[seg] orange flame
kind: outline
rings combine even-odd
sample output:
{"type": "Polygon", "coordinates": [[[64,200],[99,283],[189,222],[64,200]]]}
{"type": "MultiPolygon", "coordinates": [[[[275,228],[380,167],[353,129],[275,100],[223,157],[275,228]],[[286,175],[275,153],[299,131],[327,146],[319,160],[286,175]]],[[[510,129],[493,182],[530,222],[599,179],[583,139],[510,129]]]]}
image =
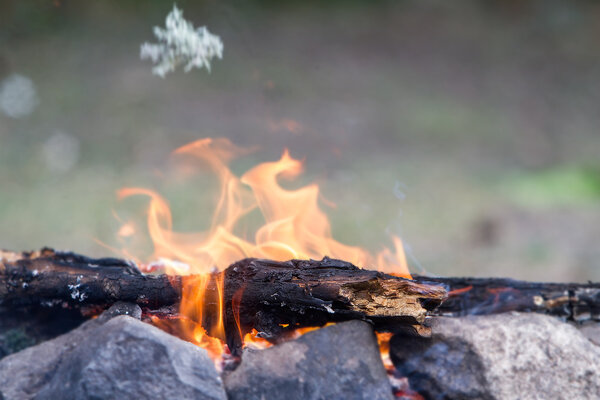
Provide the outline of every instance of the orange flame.
{"type": "MultiPolygon", "coordinates": [[[[182,295],[181,314],[197,323],[184,322],[184,328],[186,338],[204,347],[209,347],[218,353],[213,342],[206,337],[223,339],[223,287],[222,274],[209,274],[213,271],[224,269],[234,262],[247,257],[265,258],[283,261],[294,258],[307,259],[319,259],[325,256],[342,259],[362,267],[367,267],[410,278],[401,240],[393,236],[394,251],[386,248],[375,256],[359,247],[345,245],[332,238],[330,222],[319,206],[319,188],[315,183],[292,191],[284,188],[278,183],[278,178],[295,178],[302,172],[304,163],[291,157],[287,149],[278,161],[261,163],[239,177],[233,174],[228,165],[235,158],[249,151],[235,146],[229,140],[205,138],[176,149],[173,154],[179,157],[191,157],[207,165],[218,176],[220,188],[219,196],[210,228],[206,232],[194,233],[174,232],[171,212],[167,201],[156,192],[142,188],[124,188],[117,193],[120,199],[135,195],[144,195],[150,198],[147,220],[148,231],[152,240],[154,251],[151,259],[156,260],[170,274],[196,276],[186,281],[182,295]],[[266,223],[255,232],[253,241],[235,233],[240,221],[250,212],[258,208],[262,214],[266,223]],[[208,334],[202,324],[208,318],[217,322],[209,325],[211,330],[208,334]]],[[[118,233],[123,237],[129,237],[135,233],[135,228],[127,222],[118,233]]],[[[145,265],[151,271],[158,263],[145,265]]],[[[234,296],[233,303],[241,300],[234,296]]],[[[239,326],[239,316],[234,314],[239,326]]],[[[129,256],[132,252],[122,249],[129,256]]]]}
{"type": "Polygon", "coordinates": [[[394,370],[394,367],[390,357],[390,341],[393,335],[391,332],[377,332],[376,334],[378,343],[380,350],[381,359],[384,366],[388,372],[394,370]]]}

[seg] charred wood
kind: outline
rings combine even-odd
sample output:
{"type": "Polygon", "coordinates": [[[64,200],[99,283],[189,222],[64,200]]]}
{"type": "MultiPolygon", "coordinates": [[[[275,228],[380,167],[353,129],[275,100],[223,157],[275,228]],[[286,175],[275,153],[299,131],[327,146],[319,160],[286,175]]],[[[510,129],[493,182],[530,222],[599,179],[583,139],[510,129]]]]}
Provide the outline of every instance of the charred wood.
{"type": "MultiPolygon", "coordinates": [[[[293,260],[286,262],[252,259],[243,260],[232,265],[225,272],[225,298],[236,302],[236,295],[241,293],[238,307],[226,307],[226,332],[232,332],[231,322],[238,318],[242,333],[253,327],[267,335],[275,337],[302,326],[320,326],[326,323],[355,319],[370,320],[376,329],[391,331],[414,325],[421,327],[428,313],[442,303],[446,295],[445,291],[441,286],[433,284],[423,284],[373,271],[361,269],[344,261],[325,258],[321,261],[309,260],[293,260]]],[[[229,348],[240,348],[240,335],[228,335],[229,348]]]]}
{"type": "Polygon", "coordinates": [[[451,278],[415,276],[412,278],[418,282],[444,285],[448,291],[448,298],[440,307],[435,310],[434,314],[448,316],[481,315],[495,314],[513,311],[545,313],[566,319],[570,321],[581,322],[589,320],[600,321],[600,283],[559,283],[531,282],[500,278],[451,278]]]}
{"type": "Polygon", "coordinates": [[[153,315],[165,314],[175,318],[183,293],[187,299],[199,290],[199,282],[205,281],[205,288],[200,301],[185,315],[206,328],[209,333],[217,324],[218,314],[223,314],[224,338],[234,353],[240,350],[243,335],[254,328],[269,340],[275,340],[300,327],[323,325],[327,323],[355,319],[369,320],[378,329],[392,331],[416,324],[420,333],[427,314],[441,304],[446,295],[445,289],[438,284],[424,284],[374,271],[364,270],[346,262],[325,258],[321,261],[309,260],[294,260],[283,262],[254,259],[241,260],[221,272],[203,276],[146,275],[140,272],[133,263],[113,258],[94,259],[72,253],[44,249],[38,252],[26,253],[0,252],[0,304],[4,309],[46,306],[57,306],[80,309],[83,313],[94,314],[118,301],[136,303],[153,315]]]}
{"type": "Polygon", "coordinates": [[[51,306],[63,304],[80,308],[107,308],[119,300],[153,308],[174,304],[179,300],[181,284],[164,275],[143,275],[134,264],[121,259],[111,258],[94,259],[70,252],[58,252],[45,248],[38,252],[24,253],[0,252],[0,304],[4,306],[19,306],[34,305],[51,306]]]}

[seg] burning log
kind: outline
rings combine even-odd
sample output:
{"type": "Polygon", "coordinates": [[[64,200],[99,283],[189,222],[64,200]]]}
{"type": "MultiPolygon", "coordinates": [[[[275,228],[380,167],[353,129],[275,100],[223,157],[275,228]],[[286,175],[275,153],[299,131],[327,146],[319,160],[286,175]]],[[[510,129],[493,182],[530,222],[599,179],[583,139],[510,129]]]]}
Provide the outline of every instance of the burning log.
{"type": "Polygon", "coordinates": [[[442,284],[448,289],[448,299],[439,307],[435,310],[435,314],[447,316],[482,315],[495,314],[512,311],[545,313],[572,321],[583,322],[589,320],[600,320],[600,283],[552,283],[530,282],[499,278],[449,278],[414,276],[415,281],[423,283],[442,284]]]}
{"type": "Polygon", "coordinates": [[[418,283],[413,281],[359,268],[347,262],[325,258],[321,261],[309,260],[294,260],[283,262],[255,259],[240,260],[223,271],[204,276],[144,275],[131,262],[113,258],[94,259],[76,254],[43,249],[39,252],[25,253],[0,252],[0,304],[4,307],[50,306],[57,305],[79,308],[83,311],[103,309],[118,301],[137,303],[149,313],[175,315],[183,294],[198,292],[200,282],[204,282],[201,300],[188,309],[185,317],[203,325],[211,333],[220,323],[224,328],[223,335],[233,353],[241,348],[243,335],[253,329],[258,330],[264,337],[273,340],[297,328],[353,319],[369,320],[380,330],[394,330],[403,327],[422,324],[428,312],[439,306],[446,296],[445,290],[439,285],[418,283]]]}
{"type": "MultiPolygon", "coordinates": [[[[326,258],[320,261],[310,260],[293,260],[286,262],[276,262],[267,260],[247,259],[234,264],[225,271],[225,298],[236,300],[236,294],[241,294],[238,307],[227,308],[225,331],[232,331],[232,322],[239,318],[239,326],[245,331],[252,327],[273,337],[302,326],[321,326],[326,323],[356,319],[367,319],[373,322],[376,329],[393,331],[401,327],[416,325],[419,332],[427,313],[439,306],[446,296],[445,290],[439,285],[422,284],[374,271],[364,270],[344,261],[326,258]]],[[[239,348],[241,335],[228,335],[229,348],[239,348]]]]}
{"type": "Polygon", "coordinates": [[[175,278],[172,283],[166,276],[143,275],[133,263],[114,258],[95,259],[68,252],[56,252],[51,249],[45,248],[40,251],[20,253],[0,251],[0,303],[4,306],[18,306],[35,305],[52,306],[64,303],[79,308],[105,308],[118,301],[136,303],[147,307],[158,308],[175,304],[181,298],[175,278]]]}

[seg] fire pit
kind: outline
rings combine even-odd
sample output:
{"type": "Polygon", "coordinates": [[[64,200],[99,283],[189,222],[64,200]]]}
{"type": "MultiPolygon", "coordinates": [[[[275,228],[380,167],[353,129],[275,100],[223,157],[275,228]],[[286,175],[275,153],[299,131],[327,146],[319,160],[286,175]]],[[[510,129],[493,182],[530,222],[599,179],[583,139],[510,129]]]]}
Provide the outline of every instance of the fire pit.
{"type": "Polygon", "coordinates": [[[78,2],[71,0],[0,2],[0,400],[89,399],[369,400],[526,399],[600,399],[600,165],[594,145],[598,140],[597,5],[592,2],[485,2],[327,2],[186,2],[184,11],[172,3],[78,2]]]}
{"type": "MultiPolygon", "coordinates": [[[[119,196],[149,195],[148,226],[155,250],[148,262],[111,258],[98,259],[50,249],[24,253],[0,252],[0,277],[1,321],[9,321],[13,339],[4,333],[4,353],[27,347],[0,360],[3,398],[228,398],[232,399],[323,398],[475,398],[547,397],[592,398],[600,390],[599,369],[600,349],[588,339],[600,317],[600,284],[545,284],[501,279],[439,278],[408,275],[399,238],[395,254],[388,249],[374,257],[362,249],[342,245],[329,236],[329,223],[317,204],[318,187],[308,186],[292,191],[281,188],[276,178],[283,173],[298,174],[301,164],[286,152],[278,162],[261,164],[238,178],[227,168],[228,159],[241,151],[226,140],[204,139],[178,149],[176,155],[194,156],[210,166],[221,178],[221,196],[212,229],[200,235],[173,231],[168,203],[157,193],[141,188],[122,189],[119,196]],[[256,232],[254,244],[234,234],[239,219],[252,208],[259,206],[268,222],[256,232]],[[362,269],[347,261],[380,267],[380,271],[362,269]],[[317,254],[329,254],[345,260],[331,258],[316,259],[317,254]]],[[[128,221],[118,233],[125,238],[136,234],[137,228],[128,221]]]]}
{"type": "MultiPolygon", "coordinates": [[[[517,392],[526,396],[593,398],[598,389],[598,358],[600,349],[584,334],[599,318],[600,284],[546,284],[499,280],[472,280],[417,277],[412,280],[361,269],[338,260],[276,262],[256,259],[241,260],[220,273],[205,277],[204,302],[195,315],[183,315],[180,305],[186,290],[193,290],[201,277],[143,274],[133,264],[117,259],[97,259],[45,249],[31,253],[2,253],[0,273],[1,321],[12,321],[12,330],[31,340],[14,346],[39,344],[3,358],[0,367],[3,398],[162,398],[171,396],[181,398],[391,398],[393,393],[400,398],[511,398],[517,392]],[[189,332],[201,332],[189,344],[175,337],[186,339],[189,332]],[[79,315],[79,322],[98,315],[68,333],[79,315]],[[221,322],[223,337],[209,335],[221,322]],[[499,297],[498,292],[512,292],[509,297],[499,297]],[[42,341],[63,332],[62,336],[42,341]]],[[[590,331],[589,338],[597,341],[598,331],[590,331]]]]}

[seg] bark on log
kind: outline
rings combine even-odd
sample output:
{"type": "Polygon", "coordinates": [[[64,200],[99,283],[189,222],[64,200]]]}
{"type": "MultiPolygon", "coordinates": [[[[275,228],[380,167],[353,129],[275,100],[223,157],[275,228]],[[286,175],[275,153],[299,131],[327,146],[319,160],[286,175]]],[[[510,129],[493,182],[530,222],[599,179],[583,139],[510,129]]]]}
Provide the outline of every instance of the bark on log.
{"type": "MultiPolygon", "coordinates": [[[[303,326],[320,326],[326,323],[354,319],[367,319],[374,323],[376,329],[390,331],[403,329],[407,326],[420,326],[425,320],[427,313],[440,305],[447,295],[441,286],[433,284],[423,284],[373,271],[360,269],[350,263],[325,257],[322,261],[308,260],[293,260],[286,262],[275,262],[267,260],[248,259],[235,263],[225,271],[225,298],[238,303],[226,308],[225,331],[230,332],[235,328],[230,324],[238,318],[243,333],[253,327],[267,335],[274,337],[303,326]],[[235,313],[239,308],[239,318],[235,313]]],[[[239,348],[241,341],[240,335],[228,335],[229,348],[239,348]]]]}
{"type": "Polygon", "coordinates": [[[135,265],[124,260],[113,258],[94,259],[70,252],[56,252],[51,249],[45,248],[38,252],[17,253],[0,251],[0,304],[4,306],[22,306],[31,305],[54,306],[62,303],[74,307],[95,307],[106,308],[118,301],[132,302],[153,309],[175,304],[179,301],[181,282],[164,275],[143,275],[135,265]]]}
{"type": "MultiPolygon", "coordinates": [[[[201,323],[210,332],[220,312],[224,312],[225,336],[230,349],[235,353],[240,349],[242,336],[254,328],[271,340],[299,327],[320,326],[328,322],[356,319],[371,320],[377,329],[393,331],[402,327],[422,324],[428,312],[439,306],[446,296],[445,289],[438,285],[423,284],[373,271],[360,269],[347,262],[325,258],[321,261],[293,260],[286,262],[252,259],[241,260],[220,273],[211,274],[201,300],[187,317],[201,323]]],[[[201,278],[197,276],[144,275],[131,263],[113,258],[93,259],[72,253],[55,252],[49,248],[39,252],[27,253],[0,252],[0,305],[4,307],[49,306],[60,305],[85,309],[103,309],[118,301],[136,303],[150,311],[171,306],[169,313],[175,314],[183,291],[194,294],[201,278]]]]}
{"type": "Polygon", "coordinates": [[[600,321],[600,283],[555,283],[531,282],[500,278],[447,278],[419,276],[412,277],[417,282],[444,285],[448,291],[448,299],[434,311],[435,315],[453,316],[494,314],[513,311],[545,313],[576,322],[583,322],[589,320],[600,321]]]}

